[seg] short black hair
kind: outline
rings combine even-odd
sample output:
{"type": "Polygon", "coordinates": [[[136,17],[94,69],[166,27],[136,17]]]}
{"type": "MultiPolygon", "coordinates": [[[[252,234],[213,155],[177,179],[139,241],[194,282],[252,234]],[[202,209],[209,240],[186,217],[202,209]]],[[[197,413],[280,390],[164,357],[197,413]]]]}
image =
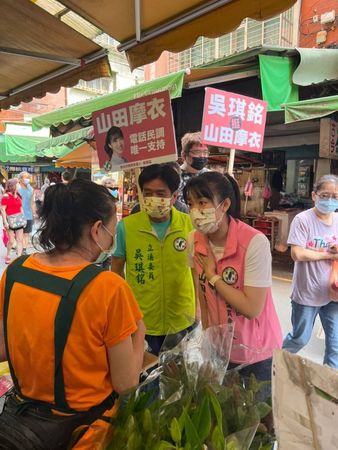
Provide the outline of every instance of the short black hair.
{"type": "Polygon", "coordinates": [[[236,180],[228,174],[223,175],[217,172],[210,171],[191,178],[184,188],[183,195],[186,204],[188,199],[188,195],[190,194],[198,198],[204,197],[215,203],[224,201],[227,197],[231,200],[231,205],[228,211],[229,215],[235,218],[240,218],[240,191],[236,180]]]}
{"type": "Polygon", "coordinates": [[[68,182],[72,180],[73,178],[73,177],[72,173],[68,171],[64,171],[61,175],[62,179],[63,180],[68,182]]]}
{"type": "Polygon", "coordinates": [[[70,249],[78,243],[83,234],[84,228],[88,225],[90,226],[98,220],[102,220],[103,224],[109,223],[116,211],[116,208],[112,196],[106,188],[91,181],[83,179],[75,179],[66,184],[60,183],[50,186],[46,189],[43,203],[39,210],[39,214],[41,221],[41,225],[38,231],[38,242],[45,251],[49,251],[55,249],[63,251],[70,249]]]}
{"type": "Polygon", "coordinates": [[[145,167],[141,173],[138,180],[139,185],[142,191],[145,183],[153,180],[158,179],[162,180],[168,187],[172,194],[178,190],[180,183],[180,177],[176,170],[169,165],[164,163],[165,164],[155,164],[145,167]]]}
{"type": "Polygon", "coordinates": [[[111,158],[113,154],[112,150],[109,145],[111,142],[114,136],[124,139],[124,137],[121,128],[120,128],[116,126],[112,126],[107,132],[105,142],[104,149],[109,158],[111,158]]]}

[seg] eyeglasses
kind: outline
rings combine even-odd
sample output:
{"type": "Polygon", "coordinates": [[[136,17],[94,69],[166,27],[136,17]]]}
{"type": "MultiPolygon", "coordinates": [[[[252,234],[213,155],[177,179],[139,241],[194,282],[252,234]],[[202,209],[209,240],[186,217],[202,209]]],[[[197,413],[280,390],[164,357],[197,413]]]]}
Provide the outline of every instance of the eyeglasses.
{"type": "Polygon", "coordinates": [[[190,153],[190,155],[198,157],[208,157],[209,155],[209,151],[207,150],[191,150],[190,153]]]}
{"type": "Polygon", "coordinates": [[[337,200],[338,200],[338,193],[330,194],[332,193],[328,193],[322,192],[324,193],[316,193],[317,196],[321,199],[325,200],[329,200],[331,198],[337,200]]]}

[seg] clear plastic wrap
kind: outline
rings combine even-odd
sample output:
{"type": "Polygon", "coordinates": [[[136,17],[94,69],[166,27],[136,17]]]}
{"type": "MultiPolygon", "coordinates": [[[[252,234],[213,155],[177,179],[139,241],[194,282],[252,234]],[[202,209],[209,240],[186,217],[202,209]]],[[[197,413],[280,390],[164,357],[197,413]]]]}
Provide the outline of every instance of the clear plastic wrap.
{"type": "Polygon", "coordinates": [[[159,365],[138,388],[135,393],[131,394],[122,404],[113,422],[115,431],[113,440],[109,449],[114,450],[162,450],[169,449],[206,450],[234,450],[263,449],[265,444],[271,444],[271,436],[262,428],[261,419],[267,415],[271,408],[265,403],[256,401],[256,394],[259,390],[259,384],[253,376],[245,387],[236,371],[230,371],[231,376],[225,378],[229,361],[234,330],[233,323],[203,329],[199,324],[179,342],[173,341],[171,334],[165,341],[159,359],[159,365]]]}

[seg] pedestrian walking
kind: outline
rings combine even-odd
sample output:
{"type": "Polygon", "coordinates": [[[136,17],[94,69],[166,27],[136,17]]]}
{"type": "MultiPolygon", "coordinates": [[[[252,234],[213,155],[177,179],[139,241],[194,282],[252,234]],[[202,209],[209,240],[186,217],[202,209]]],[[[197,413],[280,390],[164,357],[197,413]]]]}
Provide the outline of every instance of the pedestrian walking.
{"type": "Polygon", "coordinates": [[[192,273],[187,264],[187,239],[192,227],[190,218],[187,214],[180,212],[173,207],[176,200],[180,179],[178,173],[171,167],[165,164],[154,164],[147,167],[141,172],[138,182],[144,198],[144,209],[123,219],[117,226],[117,240],[112,262],[112,270],[124,277],[126,265],[126,279],[131,287],[141,309],[144,315],[144,320],[146,327],[146,339],[153,353],[158,354],[167,334],[175,335],[172,340],[177,339],[193,325],[195,320],[195,297],[192,273]]]}
{"type": "Polygon", "coordinates": [[[273,349],[281,347],[282,337],[280,325],[274,306],[271,293],[272,277],[270,244],[266,236],[238,219],[240,211],[240,193],[236,180],[227,174],[223,175],[216,172],[208,172],[191,179],[184,190],[185,199],[189,207],[189,213],[196,231],[189,236],[189,261],[195,272],[199,286],[199,297],[201,308],[202,322],[205,328],[229,323],[234,325],[234,340],[230,358],[230,369],[242,364],[249,365],[240,371],[244,378],[253,372],[259,380],[270,380],[273,349]]]}
{"type": "Polygon", "coordinates": [[[109,419],[115,411],[114,403],[117,396],[138,384],[143,359],[144,339],[144,327],[140,310],[127,283],[115,274],[100,269],[92,263],[102,261],[113,246],[116,221],[116,210],[114,201],[107,189],[87,180],[76,179],[67,184],[59,183],[47,189],[41,209],[41,226],[38,237],[42,252],[19,258],[9,266],[2,278],[0,288],[0,362],[5,358],[5,349],[15,387],[14,392],[8,395],[0,420],[0,447],[20,450],[24,448],[59,450],[70,448],[70,440],[80,440],[75,448],[92,450],[99,441],[104,448],[103,438],[109,425],[109,419]],[[72,436],[73,431],[82,426],[82,431],[72,436]]]}
{"type": "Polygon", "coordinates": [[[4,228],[5,228],[8,234],[8,239],[6,249],[5,264],[9,264],[11,262],[11,258],[10,254],[13,246],[16,240],[16,251],[18,256],[22,255],[23,243],[23,235],[26,222],[22,205],[22,199],[18,192],[18,185],[19,187],[18,179],[14,178],[8,180],[6,184],[5,192],[2,197],[1,204],[1,210],[4,228]]]}
{"type": "Polygon", "coordinates": [[[334,212],[338,209],[338,177],[334,175],[325,175],[320,178],[314,186],[312,196],[314,207],[297,215],[292,222],[288,239],[288,243],[291,247],[291,255],[295,263],[292,286],[291,300],[292,306],[292,330],[284,339],[283,348],[293,353],[297,353],[310,341],[315,320],[318,314],[325,333],[325,351],[323,363],[338,369],[338,302],[330,299],[329,284],[332,261],[338,260],[338,213],[334,212]]]}
{"type": "Polygon", "coordinates": [[[22,205],[24,216],[26,221],[26,225],[23,231],[23,248],[22,253],[25,254],[27,253],[27,248],[30,244],[33,225],[33,220],[36,212],[36,208],[34,200],[33,189],[30,183],[30,176],[28,172],[24,171],[18,175],[19,184],[18,191],[22,200],[22,205]]]}

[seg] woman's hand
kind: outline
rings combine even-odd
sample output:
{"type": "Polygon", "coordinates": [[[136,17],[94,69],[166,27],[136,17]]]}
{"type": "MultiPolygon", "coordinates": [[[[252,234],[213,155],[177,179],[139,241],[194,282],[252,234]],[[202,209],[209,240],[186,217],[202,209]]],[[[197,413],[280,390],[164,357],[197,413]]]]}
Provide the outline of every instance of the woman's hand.
{"type": "Polygon", "coordinates": [[[3,224],[4,227],[7,231],[9,229],[9,225],[7,221],[6,220],[3,224]]]}
{"type": "Polygon", "coordinates": [[[212,252],[210,248],[208,250],[208,255],[206,256],[199,254],[197,254],[197,258],[208,280],[210,280],[215,274],[216,276],[216,264],[215,259],[212,252]]]}

